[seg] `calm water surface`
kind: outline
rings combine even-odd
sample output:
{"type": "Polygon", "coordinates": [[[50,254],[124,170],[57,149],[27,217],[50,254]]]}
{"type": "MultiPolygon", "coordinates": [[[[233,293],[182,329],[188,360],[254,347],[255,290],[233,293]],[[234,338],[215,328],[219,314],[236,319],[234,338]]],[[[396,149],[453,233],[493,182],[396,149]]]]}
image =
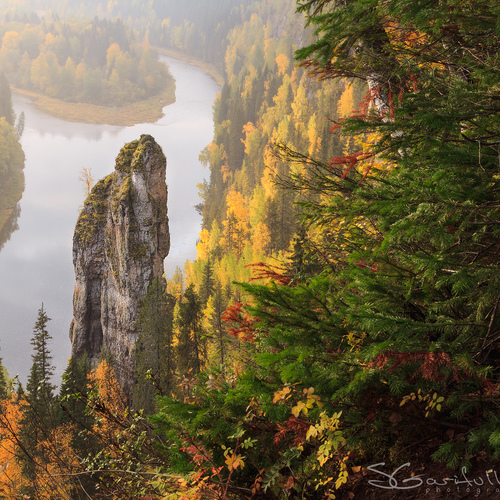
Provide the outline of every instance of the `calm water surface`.
{"type": "Polygon", "coordinates": [[[43,304],[51,320],[48,325],[49,334],[53,337],[51,349],[56,370],[54,382],[58,383],[70,357],[69,327],[72,316],[72,296],[74,284],[74,274],[72,260],[72,239],[75,224],[84,199],[83,189],[79,179],[82,167],[90,168],[96,181],[113,171],[116,156],[124,144],[139,138],[141,134],[151,134],[162,148],[167,160],[168,205],[171,237],[171,251],[165,262],[167,274],[171,276],[177,266],[183,268],[186,259],[194,259],[196,242],[202,221],[193,206],[199,203],[197,184],[210,175],[200,164],[197,156],[213,137],[212,105],[219,87],[209,76],[197,68],[175,59],[163,57],[176,81],[176,103],[164,108],[164,117],[154,124],[141,124],[130,127],[120,127],[66,122],[49,116],[35,109],[26,98],[14,95],[13,100],[16,116],[25,111],[26,125],[21,141],[26,157],[25,172],[26,186],[21,203],[21,214],[18,221],[19,229],[15,231],[0,253],[0,356],[11,377],[17,374],[24,385],[32,363],[32,347],[30,342],[39,307],[43,304]]]}

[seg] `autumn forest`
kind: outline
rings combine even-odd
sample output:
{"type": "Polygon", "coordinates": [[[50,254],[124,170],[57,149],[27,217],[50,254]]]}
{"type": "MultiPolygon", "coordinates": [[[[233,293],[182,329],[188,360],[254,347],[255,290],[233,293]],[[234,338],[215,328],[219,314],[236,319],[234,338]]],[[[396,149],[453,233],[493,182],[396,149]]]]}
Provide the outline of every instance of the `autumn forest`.
{"type": "Polygon", "coordinates": [[[164,52],[207,66],[223,83],[213,105],[214,137],[198,155],[207,172],[195,210],[203,217],[195,257],[167,279],[154,279],[140,307],[131,394],[124,394],[113,373],[113,357],[103,352],[97,367],[84,356],[70,359],[61,382],[55,380],[50,351],[50,313],[41,306],[33,330],[33,362],[26,386],[0,370],[0,499],[276,499],[500,498],[500,425],[500,199],[500,6],[494,0],[345,0],[110,1],[0,0],[0,243],[23,192],[23,117],[13,115],[11,92],[47,96],[66,103],[86,103],[112,109],[167,95],[173,88],[172,77],[157,55],[164,52]]]}

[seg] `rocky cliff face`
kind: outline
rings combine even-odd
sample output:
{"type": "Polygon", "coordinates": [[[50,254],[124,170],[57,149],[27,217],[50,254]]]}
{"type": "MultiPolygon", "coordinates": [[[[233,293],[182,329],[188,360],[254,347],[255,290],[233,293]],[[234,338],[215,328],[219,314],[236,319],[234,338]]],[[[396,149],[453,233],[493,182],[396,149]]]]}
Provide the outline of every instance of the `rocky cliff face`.
{"type": "Polygon", "coordinates": [[[76,225],[73,241],[73,256],[76,278],[73,302],[73,318],[70,329],[70,339],[72,343],[72,355],[80,357],[85,351],[94,367],[101,353],[112,355],[118,380],[126,394],[130,394],[130,389],[133,378],[133,351],[137,335],[135,325],[139,312],[141,301],[154,278],[162,276],[164,270],[163,263],[170,246],[167,211],[166,160],[160,147],[151,136],[143,135],[140,139],[124,146],[116,159],[115,171],[95,185],[87,199],[76,225]]]}

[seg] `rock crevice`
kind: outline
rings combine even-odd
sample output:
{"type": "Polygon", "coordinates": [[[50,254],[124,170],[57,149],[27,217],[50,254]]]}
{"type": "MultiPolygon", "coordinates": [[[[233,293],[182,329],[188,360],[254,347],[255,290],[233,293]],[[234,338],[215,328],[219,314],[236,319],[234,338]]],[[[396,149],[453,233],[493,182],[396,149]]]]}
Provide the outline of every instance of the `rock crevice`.
{"type": "Polygon", "coordinates": [[[140,304],[154,278],[163,276],[164,260],[168,253],[170,245],[167,211],[166,160],[160,147],[151,136],[143,135],[140,139],[125,145],[116,158],[115,171],[97,183],[86,200],[76,225],[73,241],[73,261],[75,269],[76,281],[73,299],[73,318],[70,329],[73,356],[80,357],[85,351],[94,367],[101,355],[111,355],[118,380],[126,394],[130,393],[134,367],[133,352],[137,335],[135,323],[139,315],[140,304]]]}

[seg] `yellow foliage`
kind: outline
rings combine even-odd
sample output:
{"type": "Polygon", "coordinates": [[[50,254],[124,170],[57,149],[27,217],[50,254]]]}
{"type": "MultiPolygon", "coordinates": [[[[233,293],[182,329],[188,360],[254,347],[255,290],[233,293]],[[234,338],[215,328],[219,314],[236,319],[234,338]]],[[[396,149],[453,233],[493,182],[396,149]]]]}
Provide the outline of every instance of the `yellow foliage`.
{"type": "Polygon", "coordinates": [[[121,50],[119,45],[115,42],[110,45],[107,51],[106,59],[108,68],[113,65],[117,57],[121,55],[121,50]]]}
{"type": "Polygon", "coordinates": [[[236,251],[239,255],[250,233],[249,218],[250,218],[247,201],[239,191],[231,190],[226,197],[227,209],[227,216],[223,223],[223,246],[229,251],[236,251]]]}
{"type": "Polygon", "coordinates": [[[211,327],[211,323],[215,312],[215,309],[213,303],[213,297],[212,295],[208,298],[206,306],[203,311],[203,313],[202,326],[205,331],[210,331],[211,327]]]}
{"type": "Polygon", "coordinates": [[[349,117],[352,113],[354,109],[354,89],[353,85],[346,82],[345,90],[343,92],[338,102],[338,112],[339,118],[349,117]]]}
{"type": "MultiPolygon", "coordinates": [[[[376,175],[376,172],[382,170],[391,170],[396,166],[394,164],[382,159],[378,156],[372,156],[365,159],[360,158],[358,167],[357,167],[360,172],[364,172],[369,168],[371,176],[376,175]]],[[[356,142],[364,152],[369,153],[373,150],[374,146],[380,139],[380,135],[377,133],[371,133],[373,134],[364,135],[357,138],[356,142]]]]}
{"type": "Polygon", "coordinates": [[[235,470],[239,467],[243,468],[244,467],[244,463],[243,459],[246,457],[231,451],[229,448],[225,450],[224,454],[226,458],[225,462],[228,467],[229,471],[235,470]]]}
{"type": "Polygon", "coordinates": [[[309,142],[308,152],[309,156],[314,156],[321,147],[321,138],[319,135],[317,127],[317,121],[316,114],[313,114],[310,118],[308,122],[307,134],[309,142]]]}
{"type": "Polygon", "coordinates": [[[125,397],[115,377],[114,370],[106,360],[102,360],[96,368],[89,374],[89,385],[96,390],[97,399],[96,403],[96,407],[104,407],[108,412],[97,412],[94,427],[94,431],[99,434],[109,437],[114,435],[119,429],[118,424],[108,417],[109,415],[120,416],[124,415],[127,409],[125,401],[125,397]]]}
{"type": "Polygon", "coordinates": [[[203,229],[199,234],[199,240],[196,246],[197,254],[197,259],[205,260],[208,256],[209,244],[210,234],[207,229],[203,229]]]}
{"type": "Polygon", "coordinates": [[[253,89],[253,85],[251,80],[247,80],[244,85],[244,89],[241,93],[241,97],[244,98],[251,95],[252,89],[253,89]]]}
{"type": "Polygon", "coordinates": [[[45,39],[45,45],[48,47],[50,45],[54,44],[57,38],[56,36],[49,32],[49,33],[46,34],[45,39]]]}
{"type": "Polygon", "coordinates": [[[252,250],[257,254],[265,254],[266,250],[269,246],[271,242],[271,238],[269,229],[267,225],[260,221],[253,229],[252,244],[252,250]]]}
{"type": "Polygon", "coordinates": [[[424,395],[419,388],[417,393],[412,393],[408,395],[405,395],[400,403],[401,407],[409,401],[415,401],[417,400],[426,403],[425,411],[426,409],[425,417],[428,417],[431,411],[435,409],[440,412],[442,407],[441,403],[446,399],[434,392],[431,397],[431,393],[424,395]]]}
{"type": "Polygon", "coordinates": [[[297,418],[301,412],[307,416],[309,410],[316,404],[320,408],[323,406],[319,396],[313,394],[315,388],[311,387],[308,389],[304,389],[303,393],[306,397],[306,401],[298,401],[297,405],[292,408],[292,414],[297,418]]]}
{"type": "Polygon", "coordinates": [[[20,40],[21,42],[21,37],[19,33],[15,31],[7,31],[3,37],[2,40],[2,49],[8,49],[13,50],[19,48],[20,40]]]}
{"type": "Polygon", "coordinates": [[[277,189],[274,182],[275,175],[274,177],[273,167],[276,162],[276,158],[272,156],[272,151],[270,147],[266,146],[264,153],[264,159],[266,167],[263,172],[261,179],[261,184],[264,190],[266,197],[272,199],[276,196],[277,189]]]}
{"type": "Polygon", "coordinates": [[[278,71],[279,75],[284,75],[287,71],[290,64],[289,58],[284,54],[280,53],[276,58],[275,60],[278,67],[278,71]]]}
{"type": "Polygon", "coordinates": [[[256,128],[252,122],[249,122],[243,126],[243,132],[246,134],[245,139],[241,139],[241,140],[245,146],[245,153],[249,155],[249,148],[250,150],[249,143],[249,137],[256,128]]]}

